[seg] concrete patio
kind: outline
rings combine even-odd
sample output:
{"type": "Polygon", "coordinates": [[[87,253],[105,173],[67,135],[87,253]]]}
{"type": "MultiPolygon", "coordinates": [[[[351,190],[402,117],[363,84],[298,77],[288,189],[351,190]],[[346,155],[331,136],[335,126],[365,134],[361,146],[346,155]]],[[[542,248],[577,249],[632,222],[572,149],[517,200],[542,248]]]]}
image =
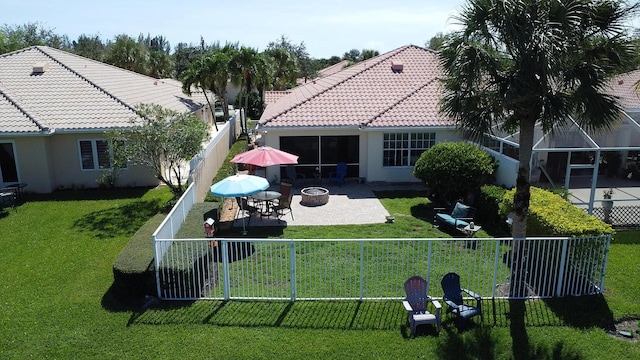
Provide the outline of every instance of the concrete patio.
{"type": "MultiPolygon", "coordinates": [[[[292,200],[291,213],[286,213],[279,222],[275,215],[261,218],[259,214],[253,214],[250,219],[246,216],[245,220],[249,226],[286,226],[309,225],[337,225],[382,223],[386,222],[386,216],[390,215],[373,193],[374,191],[395,190],[427,190],[422,184],[390,185],[379,185],[348,183],[342,186],[330,185],[325,179],[325,183],[304,185],[301,187],[310,186],[320,186],[328,189],[330,193],[328,203],[320,206],[306,206],[301,204],[300,187],[292,190],[294,195],[292,200]]],[[[242,218],[238,217],[233,226],[242,227],[242,218]]]]}
{"type": "MultiPolygon", "coordinates": [[[[350,182],[342,186],[331,184],[325,179],[322,183],[317,184],[307,181],[307,184],[292,189],[293,195],[291,213],[286,213],[279,222],[276,216],[262,217],[255,213],[250,217],[245,217],[245,221],[248,226],[288,226],[311,225],[337,225],[382,223],[386,222],[386,216],[390,215],[373,193],[374,191],[397,190],[426,190],[425,186],[421,184],[384,185],[362,184],[350,182]],[[328,189],[330,193],[328,203],[321,206],[306,206],[301,204],[300,189],[309,186],[320,186],[328,189]]],[[[640,182],[623,179],[600,178],[598,182],[594,207],[600,207],[603,191],[610,188],[614,189],[613,199],[618,206],[640,206],[640,182]]],[[[588,208],[590,189],[590,179],[583,179],[577,178],[572,180],[571,184],[569,201],[581,208],[588,208]]],[[[242,218],[238,215],[234,223],[234,227],[242,227],[242,218]]]]}

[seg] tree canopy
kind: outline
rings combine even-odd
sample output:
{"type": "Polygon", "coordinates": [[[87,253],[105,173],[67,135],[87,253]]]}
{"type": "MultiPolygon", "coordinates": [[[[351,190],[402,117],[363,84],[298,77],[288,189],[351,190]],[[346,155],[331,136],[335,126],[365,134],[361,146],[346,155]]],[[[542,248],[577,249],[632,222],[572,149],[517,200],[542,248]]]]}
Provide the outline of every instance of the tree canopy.
{"type": "Polygon", "coordinates": [[[187,174],[182,173],[181,165],[190,160],[201,151],[203,142],[209,138],[208,127],[201,119],[190,113],[179,113],[154,104],[140,104],[137,109],[138,117],[132,118],[132,128],[111,130],[105,133],[110,143],[123,144],[114,150],[121,152],[116,157],[124,157],[134,164],[145,166],[150,169],[158,180],[170,187],[174,194],[179,195],[184,189],[187,174]]]}
{"type": "MultiPolygon", "coordinates": [[[[514,201],[513,237],[521,239],[526,237],[526,220],[530,198],[529,176],[535,124],[540,123],[544,132],[560,128],[574,119],[585,129],[608,129],[619,117],[621,108],[615,97],[605,93],[605,85],[612,76],[624,70],[633,59],[634,51],[625,25],[627,19],[637,13],[638,4],[629,4],[623,1],[598,0],[544,1],[530,0],[510,1],[488,0],[469,0],[456,18],[462,27],[445,41],[439,53],[444,72],[441,111],[455,120],[466,136],[473,139],[480,139],[496,127],[510,133],[519,131],[519,164],[514,201]]],[[[511,274],[518,274],[520,254],[517,250],[511,274]]],[[[522,291],[520,278],[512,278],[513,291],[522,291]]]]}

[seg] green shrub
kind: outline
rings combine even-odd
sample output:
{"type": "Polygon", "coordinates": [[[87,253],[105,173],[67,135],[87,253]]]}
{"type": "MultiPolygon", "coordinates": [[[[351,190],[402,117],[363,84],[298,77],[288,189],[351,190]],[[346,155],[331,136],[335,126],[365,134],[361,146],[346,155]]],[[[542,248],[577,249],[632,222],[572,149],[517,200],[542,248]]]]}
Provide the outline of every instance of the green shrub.
{"type": "MultiPolygon", "coordinates": [[[[563,199],[560,195],[554,194],[546,190],[535,187],[531,187],[531,197],[528,217],[527,220],[527,236],[585,236],[607,234],[613,234],[613,230],[610,225],[603,222],[563,199]]],[[[500,205],[500,215],[506,217],[508,213],[512,211],[515,188],[507,192],[502,203],[500,205]]]]}
{"type": "MultiPolygon", "coordinates": [[[[525,262],[522,269],[526,269],[524,276],[528,285],[536,291],[544,291],[544,289],[555,289],[560,280],[559,273],[566,272],[569,276],[582,278],[584,282],[592,281],[588,273],[581,273],[581,267],[584,261],[585,254],[601,254],[589,259],[590,265],[593,269],[597,269],[604,265],[606,255],[605,242],[587,238],[576,242],[572,242],[566,253],[566,268],[560,268],[560,263],[555,260],[560,258],[561,248],[556,246],[541,246],[535,241],[525,241],[522,246],[525,262]],[[545,274],[553,274],[549,280],[545,274]]],[[[527,219],[527,237],[540,236],[553,236],[586,237],[613,233],[611,226],[601,221],[565,200],[559,195],[546,190],[531,186],[531,197],[529,211],[527,219]]],[[[506,216],[513,209],[513,197],[516,190],[512,189],[507,192],[500,206],[500,216],[506,216]]],[[[577,286],[579,282],[568,286],[577,286]]],[[[569,287],[568,293],[572,293],[569,287]]]]}
{"type": "Polygon", "coordinates": [[[477,208],[476,219],[486,229],[492,229],[495,236],[507,235],[510,231],[506,221],[506,217],[501,216],[499,212],[499,206],[508,190],[508,189],[502,186],[492,185],[483,185],[480,189],[480,194],[475,206],[477,208]]]}
{"type": "Polygon", "coordinates": [[[451,202],[464,197],[470,192],[478,189],[482,185],[490,182],[498,164],[493,157],[475,145],[463,142],[445,142],[436,145],[421,154],[414,167],[413,175],[422,180],[439,201],[451,202]]]}

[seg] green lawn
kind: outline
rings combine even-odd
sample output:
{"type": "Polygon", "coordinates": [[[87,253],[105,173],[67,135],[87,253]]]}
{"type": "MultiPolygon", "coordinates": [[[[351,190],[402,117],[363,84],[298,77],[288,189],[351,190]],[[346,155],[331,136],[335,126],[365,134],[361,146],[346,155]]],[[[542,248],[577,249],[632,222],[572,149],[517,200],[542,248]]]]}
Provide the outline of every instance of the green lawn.
{"type": "MultiPolygon", "coordinates": [[[[612,338],[601,327],[618,319],[640,316],[640,292],[636,275],[640,249],[640,231],[617,233],[610,252],[605,295],[585,298],[519,302],[484,301],[484,320],[466,332],[458,333],[448,317],[443,331],[436,337],[426,326],[415,339],[407,338],[406,315],[400,302],[252,302],[230,301],[167,302],[146,311],[115,302],[111,296],[112,263],[134,232],[171,197],[167,190],[131,190],[62,192],[35,197],[0,218],[0,359],[42,358],[63,359],[145,359],[149,358],[178,359],[238,359],[360,358],[365,359],[435,358],[454,359],[603,359],[640,358],[640,344],[612,338]]],[[[420,202],[423,197],[405,194],[405,197],[386,197],[382,202],[391,212],[408,215],[396,217],[396,226],[345,226],[324,228],[298,227],[261,230],[283,238],[319,236],[342,238],[396,236],[400,230],[407,237],[438,237],[419,217],[420,211],[428,211],[420,202]]]]}

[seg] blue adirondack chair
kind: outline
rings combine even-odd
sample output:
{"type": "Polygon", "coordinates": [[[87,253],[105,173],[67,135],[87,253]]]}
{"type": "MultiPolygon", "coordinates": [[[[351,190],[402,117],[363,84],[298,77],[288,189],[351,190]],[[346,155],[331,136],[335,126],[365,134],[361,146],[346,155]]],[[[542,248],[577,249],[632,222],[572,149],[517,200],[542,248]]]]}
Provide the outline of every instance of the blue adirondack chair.
{"type": "Polygon", "coordinates": [[[347,165],[345,162],[341,162],[337,164],[337,168],[336,171],[332,172],[329,173],[329,182],[332,183],[334,182],[340,185],[344,185],[344,179],[346,175],[347,171],[347,165]]]}
{"type": "Polygon", "coordinates": [[[445,275],[441,281],[441,285],[444,293],[443,299],[448,306],[447,313],[451,312],[456,315],[456,324],[460,329],[464,329],[466,320],[479,314],[482,318],[481,297],[468,289],[461,288],[460,283],[460,277],[457,273],[450,272],[445,275]],[[475,306],[465,304],[463,296],[463,292],[467,294],[475,300],[476,302],[475,306]]]}

